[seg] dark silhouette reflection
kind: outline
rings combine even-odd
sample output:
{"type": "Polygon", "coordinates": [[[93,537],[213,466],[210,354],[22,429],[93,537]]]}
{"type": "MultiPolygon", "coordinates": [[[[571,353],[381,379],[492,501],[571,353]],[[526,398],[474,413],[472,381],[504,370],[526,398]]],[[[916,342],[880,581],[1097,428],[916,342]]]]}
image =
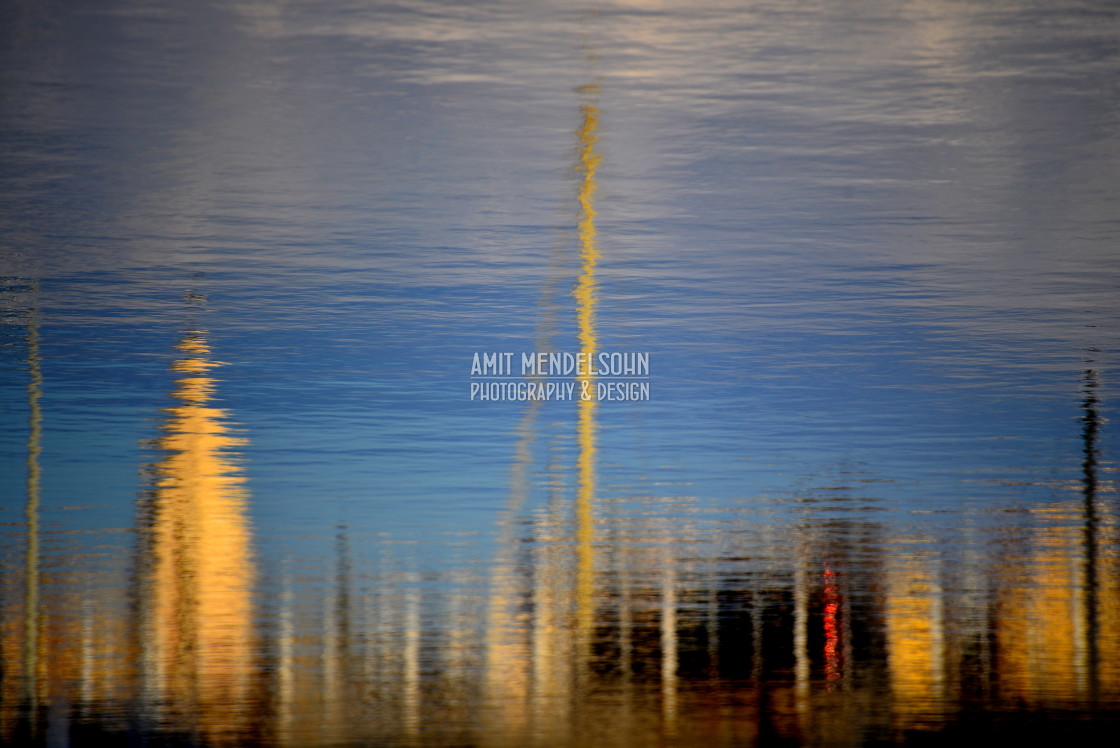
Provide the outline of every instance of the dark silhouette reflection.
{"type": "Polygon", "coordinates": [[[1098,590],[1098,520],[1096,503],[1097,499],[1097,439],[1100,421],[1097,409],[1098,402],[1096,392],[1099,385],[1099,372],[1088,368],[1083,375],[1083,405],[1084,415],[1082,419],[1083,459],[1082,464],[1085,525],[1084,533],[1085,557],[1084,581],[1085,597],[1085,619],[1089,694],[1094,705],[1099,697],[1100,681],[1100,670],[1098,590]]]}

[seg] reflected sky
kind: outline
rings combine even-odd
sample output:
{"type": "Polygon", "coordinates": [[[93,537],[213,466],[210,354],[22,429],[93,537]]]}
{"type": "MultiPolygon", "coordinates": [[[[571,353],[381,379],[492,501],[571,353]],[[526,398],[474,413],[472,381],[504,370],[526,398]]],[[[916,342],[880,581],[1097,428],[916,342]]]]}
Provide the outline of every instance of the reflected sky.
{"type": "Polygon", "coordinates": [[[57,745],[140,734],[198,745],[898,744],[977,731],[1009,737],[1053,724],[1112,723],[1120,705],[1120,604],[1114,416],[1118,296],[1118,11],[1093,0],[778,2],[399,2],[205,0],[193,3],[10,1],[0,11],[0,462],[0,732],[4,740],[57,745]],[[649,351],[650,402],[475,403],[465,393],[474,351],[649,351]]]}

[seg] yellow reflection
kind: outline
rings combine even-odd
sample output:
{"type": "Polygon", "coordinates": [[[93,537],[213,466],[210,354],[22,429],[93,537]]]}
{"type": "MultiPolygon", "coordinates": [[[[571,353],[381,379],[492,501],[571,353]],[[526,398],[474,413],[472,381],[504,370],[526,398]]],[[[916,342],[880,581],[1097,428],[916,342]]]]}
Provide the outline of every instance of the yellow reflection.
{"type": "MultiPolygon", "coordinates": [[[[599,109],[593,103],[599,92],[599,86],[585,86],[581,91],[591,99],[581,107],[582,121],[578,131],[580,180],[578,192],[580,211],[578,230],[580,245],[581,273],[574,294],[577,305],[577,325],[581,350],[588,362],[593,359],[597,347],[596,328],[597,287],[596,271],[600,254],[596,242],[594,198],[597,190],[596,174],[601,159],[596,150],[599,109]]],[[[593,509],[596,481],[596,433],[595,420],[596,402],[593,396],[578,401],[577,458],[578,479],[576,512],[577,528],[577,581],[576,590],[577,612],[576,629],[581,663],[588,654],[594,613],[594,551],[593,547],[594,527],[593,509]]],[[[578,378],[577,389],[593,393],[594,381],[590,372],[583,372],[578,378]]]]}
{"type": "Polygon", "coordinates": [[[169,708],[162,718],[173,723],[197,721],[197,728],[212,741],[227,742],[247,722],[252,668],[251,588],[253,579],[249,527],[245,516],[247,492],[234,450],[247,441],[233,434],[225,410],[211,406],[216,383],[208,372],[217,366],[203,332],[193,330],[177,346],[182,355],[172,366],[181,375],[171,396],[179,403],[169,409],[157,445],[168,454],[156,465],[153,494],[144,528],[147,575],[143,609],[145,655],[144,676],[149,697],[169,708]]]}
{"type": "Polygon", "coordinates": [[[915,550],[908,553],[907,543],[897,553],[888,555],[885,569],[887,594],[884,603],[889,674],[896,727],[907,728],[934,723],[941,710],[945,693],[944,622],[942,612],[942,591],[932,564],[930,554],[915,550]]]}
{"type": "MultiPolygon", "coordinates": [[[[585,693],[589,686],[595,608],[594,507],[595,483],[595,400],[577,399],[577,441],[574,543],[565,530],[563,479],[550,459],[550,484],[554,497],[548,510],[535,525],[534,557],[525,575],[520,525],[516,516],[531,491],[532,468],[543,404],[530,402],[518,428],[518,442],[512,473],[510,504],[505,513],[503,537],[490,596],[486,637],[486,676],[487,708],[483,739],[527,745],[569,744],[572,730],[581,730],[572,720],[576,694],[585,693]]],[[[599,255],[596,245],[594,197],[596,190],[598,109],[585,98],[577,131],[579,184],[577,189],[580,272],[574,293],[580,349],[590,359],[596,348],[595,314],[597,301],[596,271],[599,255]]],[[[561,257],[554,257],[541,299],[542,314],[537,339],[537,350],[549,350],[558,306],[552,294],[565,268],[561,257]]],[[[579,372],[576,380],[577,394],[583,386],[594,394],[594,379],[587,371],[579,372]]],[[[590,85],[579,90],[586,98],[598,94],[598,88],[590,85]]]]}
{"type": "Polygon", "coordinates": [[[1032,510],[1043,525],[1025,539],[1022,554],[1009,560],[1011,584],[1000,590],[996,631],[998,639],[1000,691],[1008,697],[1040,708],[1072,701],[1085,702],[1101,697],[1115,699],[1120,693],[1120,673],[1112,656],[1099,657],[1098,653],[1114,652],[1120,637],[1120,627],[1114,615],[1120,608],[1118,587],[1115,581],[1116,557],[1107,555],[1094,561],[1092,572],[1102,580],[1088,580],[1083,508],[1072,500],[1032,510]]]}
{"type": "Polygon", "coordinates": [[[29,377],[27,389],[29,408],[29,433],[27,445],[27,477],[25,513],[27,532],[23,653],[24,701],[32,716],[36,713],[39,703],[41,659],[40,654],[40,633],[41,623],[39,595],[40,580],[39,569],[40,456],[41,448],[42,420],[40,401],[42,386],[41,360],[39,350],[39,323],[36,310],[32,310],[27,335],[27,358],[29,377]]]}
{"type": "Polygon", "coordinates": [[[1120,669],[1114,656],[1120,641],[1120,586],[1117,582],[1116,517],[1096,496],[1101,487],[1097,474],[1098,435],[1103,419],[1099,416],[1097,392],[1101,372],[1089,368],[1083,376],[1083,449],[1081,500],[1060,501],[1031,510],[1039,525],[1025,538],[1020,555],[1009,560],[1014,572],[1005,575],[1014,582],[1001,589],[997,630],[1001,692],[1020,702],[1043,707],[1075,701],[1095,705],[1101,698],[1114,702],[1120,695],[1120,669]]]}
{"type": "Polygon", "coordinates": [[[1082,540],[1076,524],[1078,517],[1072,502],[1067,505],[1055,505],[1034,511],[1056,526],[1039,530],[1031,539],[1023,557],[1015,560],[1015,566],[1023,571],[1012,578],[1022,579],[1023,584],[1013,584],[1000,591],[1000,613],[997,628],[1001,693],[1032,703],[1040,703],[1052,698],[1065,699],[1085,695],[1085,684],[1079,673],[1085,642],[1078,608],[1082,593],[1078,557],[1082,540]]]}

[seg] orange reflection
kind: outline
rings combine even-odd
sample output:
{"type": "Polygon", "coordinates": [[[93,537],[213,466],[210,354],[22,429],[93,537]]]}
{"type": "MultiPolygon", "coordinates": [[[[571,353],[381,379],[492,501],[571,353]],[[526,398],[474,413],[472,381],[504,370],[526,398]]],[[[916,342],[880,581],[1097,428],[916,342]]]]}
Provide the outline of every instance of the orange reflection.
{"type": "MultiPolygon", "coordinates": [[[[596,483],[596,436],[595,413],[597,404],[592,396],[578,401],[577,458],[578,478],[576,510],[577,579],[576,590],[577,610],[576,633],[581,663],[588,653],[594,613],[594,520],[593,511],[596,483]]],[[[581,273],[574,294],[577,305],[577,324],[581,349],[589,361],[593,358],[597,345],[596,321],[597,291],[596,272],[599,256],[596,240],[594,197],[597,190],[596,174],[601,158],[596,151],[599,109],[590,102],[581,106],[582,122],[579,131],[579,170],[582,174],[578,192],[580,211],[578,230],[580,243],[581,273]]],[[[593,375],[586,373],[578,377],[577,387],[593,393],[594,389],[593,375]]],[[[585,95],[596,96],[599,91],[598,86],[586,86],[582,90],[585,95]]]]}
{"type": "Polygon", "coordinates": [[[157,717],[172,724],[193,723],[212,741],[227,742],[247,722],[253,647],[250,598],[254,572],[250,550],[250,530],[245,516],[247,492],[233,449],[246,443],[227,422],[225,410],[211,406],[216,383],[208,372],[221,364],[212,360],[204,332],[193,330],[177,346],[184,356],[173,363],[173,371],[182,374],[171,396],[179,403],[169,409],[157,446],[168,453],[155,467],[154,490],[142,528],[146,577],[142,606],[143,680],[148,703],[166,705],[167,711],[157,717]]]}
{"type": "Polygon", "coordinates": [[[936,723],[945,697],[945,629],[943,617],[942,592],[930,552],[909,549],[921,541],[911,540],[887,557],[886,574],[887,593],[883,612],[887,645],[887,656],[896,727],[909,728],[936,723]]]}
{"type": "Polygon", "coordinates": [[[840,616],[841,608],[841,600],[836,572],[827,565],[824,570],[823,613],[824,643],[824,667],[827,688],[831,689],[843,676],[842,663],[840,616]]]}

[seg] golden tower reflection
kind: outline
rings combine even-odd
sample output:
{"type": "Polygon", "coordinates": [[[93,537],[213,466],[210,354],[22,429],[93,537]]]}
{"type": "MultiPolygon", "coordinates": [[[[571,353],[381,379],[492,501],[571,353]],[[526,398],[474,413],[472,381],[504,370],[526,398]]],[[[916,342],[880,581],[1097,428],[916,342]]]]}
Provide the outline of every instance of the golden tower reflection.
{"type": "Polygon", "coordinates": [[[247,491],[235,450],[246,443],[228,422],[226,410],[212,406],[216,383],[209,373],[221,363],[213,361],[204,331],[190,330],[177,347],[182,355],[171,368],[181,375],[171,396],[178,402],[168,409],[156,446],[167,454],[154,468],[153,487],[141,524],[143,592],[140,600],[144,649],[142,672],[147,704],[161,706],[152,716],[161,725],[175,728],[192,727],[215,743],[229,741],[248,720],[253,656],[251,593],[254,575],[246,510],[247,491]]]}

